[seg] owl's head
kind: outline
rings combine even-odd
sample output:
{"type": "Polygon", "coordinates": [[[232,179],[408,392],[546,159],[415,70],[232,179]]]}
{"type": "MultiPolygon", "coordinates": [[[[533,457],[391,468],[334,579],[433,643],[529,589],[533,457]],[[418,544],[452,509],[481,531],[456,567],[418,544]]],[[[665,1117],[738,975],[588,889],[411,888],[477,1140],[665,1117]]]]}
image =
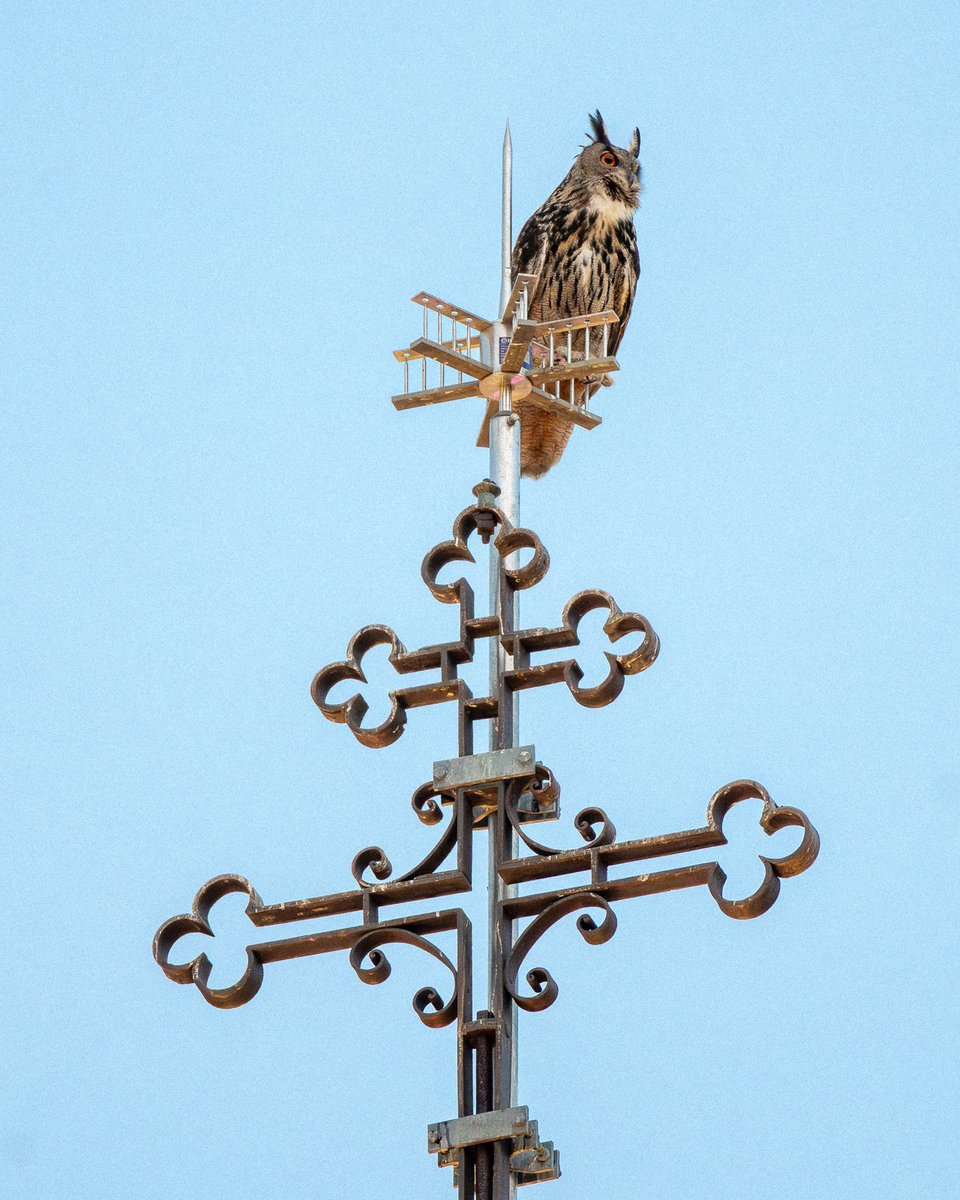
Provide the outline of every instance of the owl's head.
{"type": "Polygon", "coordinates": [[[589,117],[593,138],[582,150],[571,173],[597,197],[636,208],[639,202],[641,168],[638,157],[640,145],[640,130],[635,128],[628,149],[613,145],[607,133],[603,119],[599,111],[589,117]]]}

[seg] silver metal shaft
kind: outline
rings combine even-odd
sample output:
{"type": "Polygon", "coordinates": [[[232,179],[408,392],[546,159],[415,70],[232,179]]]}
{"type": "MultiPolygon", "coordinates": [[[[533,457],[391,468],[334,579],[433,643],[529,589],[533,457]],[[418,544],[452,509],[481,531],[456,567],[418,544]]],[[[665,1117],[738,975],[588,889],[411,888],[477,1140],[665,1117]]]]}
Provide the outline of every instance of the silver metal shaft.
{"type": "Polygon", "coordinates": [[[502,220],[500,313],[502,313],[512,289],[511,266],[512,242],[512,143],[508,119],[506,123],[502,154],[502,220]]]}
{"type": "MultiPolygon", "coordinates": [[[[515,1106],[517,1094],[517,1009],[513,1003],[505,1003],[503,964],[513,942],[514,923],[500,920],[500,904],[514,889],[503,884],[497,869],[503,856],[517,857],[518,841],[515,832],[508,831],[502,803],[490,818],[489,839],[488,925],[489,931],[489,1009],[504,1021],[502,1054],[503,1084],[500,1102],[503,1107],[515,1106]]],[[[519,524],[520,418],[513,410],[512,388],[506,383],[501,389],[498,408],[489,425],[490,477],[500,488],[497,503],[512,526],[519,524]]],[[[502,234],[500,316],[512,291],[511,266],[512,238],[512,146],[508,121],[503,144],[502,234]]],[[[491,611],[499,614],[506,627],[517,628],[517,594],[500,593],[500,554],[490,542],[490,589],[491,611]],[[502,612],[504,602],[513,606],[513,612],[502,612]]],[[[491,750],[518,746],[517,707],[515,694],[501,694],[501,717],[491,729],[491,750]]],[[[515,1180],[508,1168],[505,1151],[500,1146],[496,1174],[496,1200],[513,1200],[516,1194],[515,1180]]],[[[491,694],[497,694],[507,655],[497,639],[491,639],[491,694]]],[[[499,369],[502,339],[509,337],[510,328],[503,320],[496,321],[491,332],[492,367],[499,369]]]]}

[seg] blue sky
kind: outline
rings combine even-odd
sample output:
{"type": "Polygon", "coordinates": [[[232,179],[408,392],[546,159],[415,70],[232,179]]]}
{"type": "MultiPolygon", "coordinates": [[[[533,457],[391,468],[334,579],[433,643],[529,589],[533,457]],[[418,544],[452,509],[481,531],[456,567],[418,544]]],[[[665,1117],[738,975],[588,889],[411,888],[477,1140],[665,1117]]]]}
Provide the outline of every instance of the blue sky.
{"type": "MultiPolygon", "coordinates": [[[[516,227],[565,174],[595,106],[622,140],[640,125],[645,191],[637,222],[643,272],[616,386],[601,397],[602,428],[575,436],[559,468],[523,492],[522,516],[551,550],[552,574],[523,604],[530,621],[551,623],[574,591],[598,585],[650,618],[664,643],[659,660],[609,708],[591,713],[557,689],[524,699],[522,732],[563,783],[564,819],[549,834],[572,846],[574,812],[601,803],[626,838],[697,826],[715,788],[746,775],[812,816],[824,840],[820,860],[758,922],[731,922],[698,890],[623,904],[616,938],[591,948],[561,923],[542,952],[562,990],[553,1009],[521,1017],[521,1099],[561,1150],[564,1178],[542,1188],[557,1200],[632,1195],[723,1200],[950,1197],[957,1195],[957,729],[958,31],[955,4],[622,3],[539,6],[95,3],[8,9],[2,39],[2,504],[4,837],[9,863],[1,995],[8,1084],[0,1101],[0,1194],[21,1199],[254,1195],[286,1199],[449,1194],[425,1150],[425,1124],[454,1115],[454,1033],[423,1029],[408,1007],[424,966],[399,950],[387,985],[364,988],[341,955],[273,966],[251,1005],[221,1013],[163,977],[148,953],[153,930],[219,871],[245,872],[268,902],[345,889],[355,851],[379,842],[401,868],[427,847],[406,798],[454,746],[446,709],[417,711],[400,743],[375,753],[320,717],[307,694],[310,679],[363,623],[386,621],[412,646],[447,635],[447,615],[423,590],[418,567],[488,468],[474,442],[478,401],[398,416],[387,400],[402,382],[390,352],[419,333],[411,296],[422,288],[487,314],[498,296],[499,149],[505,116],[514,130],[516,227]]],[[[228,978],[247,938],[237,906],[223,901],[222,970],[228,978]]]]}

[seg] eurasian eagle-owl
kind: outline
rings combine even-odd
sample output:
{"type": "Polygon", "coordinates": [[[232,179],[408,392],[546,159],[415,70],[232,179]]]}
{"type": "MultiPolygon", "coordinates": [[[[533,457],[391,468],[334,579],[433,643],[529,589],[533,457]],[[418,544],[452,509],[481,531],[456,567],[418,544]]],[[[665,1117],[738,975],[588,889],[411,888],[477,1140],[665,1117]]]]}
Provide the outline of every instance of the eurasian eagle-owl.
{"type": "MultiPolygon", "coordinates": [[[[594,139],[582,149],[565,179],[525,223],[512,250],[512,274],[529,273],[539,277],[529,301],[528,317],[538,322],[612,309],[620,319],[610,330],[609,355],[615,355],[629,318],[640,268],[633,220],[640,194],[639,130],[635,129],[628,149],[612,145],[599,112],[589,117],[594,139]]],[[[573,427],[571,421],[522,401],[517,405],[521,421],[521,471],[526,476],[540,477],[560,459],[573,427]]],[[[613,382],[607,377],[577,382],[574,402],[582,404],[597,387],[613,382]]],[[[574,357],[583,357],[583,336],[578,344],[574,339],[574,357]]]]}

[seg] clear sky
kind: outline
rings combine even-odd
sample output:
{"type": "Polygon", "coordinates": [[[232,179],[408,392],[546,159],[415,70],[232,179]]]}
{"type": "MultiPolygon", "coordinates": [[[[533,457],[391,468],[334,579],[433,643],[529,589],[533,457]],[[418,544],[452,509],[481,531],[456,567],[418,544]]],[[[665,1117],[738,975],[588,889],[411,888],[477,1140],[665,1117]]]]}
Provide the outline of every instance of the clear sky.
{"type": "MultiPolygon", "coordinates": [[[[523,733],[563,783],[564,818],[548,834],[571,846],[575,811],[600,803],[626,838],[698,826],[714,788],[745,775],[812,815],[824,839],[821,859],[757,922],[728,921],[701,889],[623,904],[614,940],[589,948],[564,921],[541,950],[562,990],[553,1009],[521,1017],[521,1099],[561,1150],[564,1178],[542,1187],[555,1200],[648,1196],[664,1200],[946,1200],[960,1194],[956,1152],[958,1019],[957,740],[958,10],[955,3],[612,2],[601,5],[34,2],[6,7],[0,41],[2,357],[3,835],[8,865],[1,985],[5,1085],[0,1096],[0,1195],[20,1200],[255,1196],[268,1200],[448,1196],[451,1183],[425,1154],[425,1125],[454,1115],[454,1032],[423,1029],[408,1002],[430,973],[416,953],[397,950],[387,984],[364,988],[342,954],[273,966],[253,1003],[225,1013],[165,979],[149,955],[152,932],[215,873],[244,872],[268,902],[346,889],[354,852],[379,842],[402,870],[431,842],[408,808],[408,795],[455,746],[447,709],[419,710],[397,746],[374,753],[316,712],[307,685],[362,623],[390,622],[410,646],[449,635],[448,616],[423,590],[418,566],[488,468],[474,441],[479,401],[398,416],[388,402],[402,380],[390,353],[419,332],[411,296],[422,288],[489,315],[498,297],[499,144],[508,114],[514,131],[516,227],[564,176],[595,106],[621,141],[640,125],[645,191],[637,222],[643,272],[616,386],[601,397],[602,428],[575,436],[559,468],[523,492],[522,517],[547,543],[554,567],[523,612],[549,625],[573,591],[598,585],[650,618],[664,643],[659,661],[600,713],[580,708],[559,688],[524,702],[523,733]]],[[[247,936],[237,905],[223,901],[214,982],[229,982],[247,936]]]]}

